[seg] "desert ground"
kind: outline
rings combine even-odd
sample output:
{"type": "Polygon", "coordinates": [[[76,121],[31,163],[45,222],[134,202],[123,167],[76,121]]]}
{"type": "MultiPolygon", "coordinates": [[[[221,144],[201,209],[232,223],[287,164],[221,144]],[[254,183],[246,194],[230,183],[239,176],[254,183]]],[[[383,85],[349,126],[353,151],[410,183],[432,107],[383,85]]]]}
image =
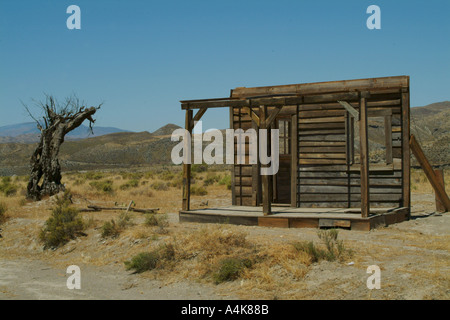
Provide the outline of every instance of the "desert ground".
{"type": "MultiPolygon", "coordinates": [[[[414,170],[412,177],[412,218],[408,221],[368,232],[339,229],[337,243],[340,249],[334,256],[316,254],[327,249],[317,229],[291,229],[241,226],[220,224],[178,223],[178,211],[181,206],[181,176],[179,168],[163,167],[156,169],[129,171],[68,172],[63,174],[63,181],[71,195],[71,207],[85,209],[89,205],[106,206],[127,206],[132,199],[136,208],[160,208],[156,214],[145,214],[131,211],[124,215],[125,210],[77,213],[83,222],[83,233],[56,247],[45,248],[40,233],[63,195],[54,196],[35,203],[25,199],[26,177],[3,178],[3,192],[0,196],[2,217],[0,245],[0,299],[233,299],[416,299],[450,299],[450,218],[448,213],[435,212],[434,195],[422,171],[414,170]],[[65,284],[69,276],[65,271],[69,265],[78,265],[81,271],[81,289],[69,290],[65,284]],[[142,253],[148,253],[155,258],[151,267],[141,273],[129,266],[132,259],[142,253]],[[381,270],[381,289],[367,289],[367,267],[377,265],[381,270]],[[233,272],[226,273],[226,262],[235,262],[233,272]],[[317,249],[316,253],[307,250],[308,245],[317,249]]],[[[193,207],[211,207],[231,204],[228,173],[222,170],[208,171],[197,170],[194,174],[193,207]]]]}

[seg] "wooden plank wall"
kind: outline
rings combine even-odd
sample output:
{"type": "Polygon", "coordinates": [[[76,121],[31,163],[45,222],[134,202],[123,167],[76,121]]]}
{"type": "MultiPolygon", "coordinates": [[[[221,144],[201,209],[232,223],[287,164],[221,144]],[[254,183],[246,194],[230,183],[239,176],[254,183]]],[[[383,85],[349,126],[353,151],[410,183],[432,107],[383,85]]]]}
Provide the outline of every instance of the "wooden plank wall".
{"type": "MultiPolygon", "coordinates": [[[[356,208],[361,206],[360,173],[357,166],[351,166],[351,157],[346,157],[352,147],[347,145],[346,110],[340,105],[335,103],[315,105],[300,105],[298,115],[298,153],[299,157],[298,180],[297,188],[299,196],[298,207],[347,207],[356,208]]],[[[370,201],[371,207],[381,207],[400,206],[402,201],[402,175],[401,166],[395,166],[391,165],[391,169],[382,171],[378,170],[370,170],[369,174],[370,194],[370,201]]],[[[370,122],[370,114],[383,109],[390,109],[392,113],[392,155],[394,163],[400,163],[402,155],[401,101],[401,95],[400,91],[390,92],[386,90],[378,93],[372,93],[367,102],[370,122]]],[[[359,110],[359,102],[351,102],[352,106],[359,110]]],[[[372,168],[376,167],[372,163],[372,168]]]]}
{"type": "MultiPolygon", "coordinates": [[[[249,206],[255,205],[254,187],[258,187],[257,181],[253,182],[254,170],[253,166],[249,162],[249,148],[248,141],[246,138],[245,149],[245,164],[239,165],[237,163],[237,139],[235,139],[234,144],[235,155],[234,176],[234,200],[236,205],[249,206]]],[[[233,129],[237,129],[241,128],[245,131],[253,127],[252,119],[244,109],[238,108],[233,108],[233,129]]]]}
{"type": "Polygon", "coordinates": [[[298,184],[298,206],[303,207],[348,207],[348,190],[349,178],[347,174],[345,121],[346,111],[342,106],[337,103],[332,104],[312,105],[300,105],[298,113],[298,158],[299,163],[298,184]]]}
{"type": "MultiPolygon", "coordinates": [[[[297,207],[316,207],[361,208],[360,178],[359,164],[348,162],[352,160],[349,154],[352,150],[353,145],[347,145],[350,125],[346,128],[347,111],[339,103],[307,104],[298,106],[297,121],[298,146],[297,195],[297,207]]],[[[402,147],[402,92],[397,89],[389,89],[370,93],[367,102],[369,118],[376,113],[380,114],[380,110],[389,110],[393,113],[390,120],[392,127],[392,162],[389,168],[384,170],[376,169],[377,165],[371,163],[369,167],[370,201],[370,207],[397,207],[403,205],[402,147]]],[[[259,205],[261,200],[261,194],[260,182],[255,179],[255,166],[248,164],[248,146],[246,142],[246,165],[237,165],[235,157],[234,174],[234,204],[239,205],[259,205]]],[[[254,127],[252,120],[245,109],[232,108],[232,128],[245,130],[254,127]]],[[[359,111],[359,105],[358,101],[351,101],[352,106],[359,111]]],[[[296,108],[286,107],[281,112],[285,113],[296,108]]],[[[356,140],[360,135],[356,133],[356,140]]],[[[237,147],[235,140],[235,152],[237,147]]]]}

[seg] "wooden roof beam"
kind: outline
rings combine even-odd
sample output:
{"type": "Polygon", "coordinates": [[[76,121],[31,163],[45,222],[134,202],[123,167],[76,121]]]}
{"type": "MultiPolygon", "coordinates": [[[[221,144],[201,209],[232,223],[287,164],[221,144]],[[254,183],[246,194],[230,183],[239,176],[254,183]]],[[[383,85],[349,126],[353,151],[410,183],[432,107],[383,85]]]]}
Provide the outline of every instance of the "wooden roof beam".
{"type": "Polygon", "coordinates": [[[386,77],[362,79],[324,82],[312,83],[296,84],[275,86],[257,87],[253,87],[249,88],[243,87],[236,88],[231,91],[231,97],[236,98],[244,98],[254,96],[272,95],[281,94],[297,94],[301,95],[308,94],[339,92],[366,91],[382,89],[401,88],[405,88],[409,87],[409,76],[395,76],[393,77],[386,77]]]}
{"type": "Polygon", "coordinates": [[[207,108],[234,107],[240,108],[247,107],[258,107],[262,105],[271,106],[275,107],[280,106],[298,105],[328,103],[335,102],[340,100],[351,101],[358,101],[359,97],[359,92],[345,92],[343,93],[317,94],[313,95],[276,97],[270,97],[250,99],[224,99],[182,101],[181,106],[183,110],[207,108]]]}

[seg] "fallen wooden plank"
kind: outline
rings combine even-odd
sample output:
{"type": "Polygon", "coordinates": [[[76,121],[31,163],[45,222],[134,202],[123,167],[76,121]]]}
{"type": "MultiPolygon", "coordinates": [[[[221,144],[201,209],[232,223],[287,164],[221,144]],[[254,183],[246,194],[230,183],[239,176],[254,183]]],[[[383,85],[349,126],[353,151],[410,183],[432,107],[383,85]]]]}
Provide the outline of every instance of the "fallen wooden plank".
{"type": "Polygon", "coordinates": [[[86,209],[79,209],[78,212],[98,212],[101,210],[97,210],[92,208],[88,208],[86,209]]]}
{"type": "MultiPolygon", "coordinates": [[[[91,209],[91,211],[114,210],[126,210],[143,213],[154,213],[160,209],[158,208],[151,208],[141,209],[135,208],[129,207],[131,208],[125,207],[103,207],[92,205],[88,206],[88,209],[91,209]]],[[[85,210],[87,209],[82,209],[85,210]]]]}

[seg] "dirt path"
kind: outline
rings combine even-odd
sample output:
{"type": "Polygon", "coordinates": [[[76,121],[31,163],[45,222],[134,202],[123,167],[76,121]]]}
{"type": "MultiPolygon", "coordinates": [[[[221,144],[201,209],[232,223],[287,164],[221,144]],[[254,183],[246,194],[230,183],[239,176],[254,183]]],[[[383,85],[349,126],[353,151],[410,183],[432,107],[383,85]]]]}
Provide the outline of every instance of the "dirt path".
{"type": "Polygon", "coordinates": [[[223,296],[216,295],[212,288],[205,285],[185,282],[173,284],[165,286],[162,282],[148,279],[134,275],[129,272],[124,272],[123,268],[105,266],[101,267],[81,266],[81,289],[68,289],[66,283],[69,276],[64,268],[55,268],[41,261],[20,259],[21,260],[0,260],[0,300],[20,299],[33,300],[100,300],[118,300],[158,300],[187,299],[191,300],[214,299],[223,299],[223,296]]]}

